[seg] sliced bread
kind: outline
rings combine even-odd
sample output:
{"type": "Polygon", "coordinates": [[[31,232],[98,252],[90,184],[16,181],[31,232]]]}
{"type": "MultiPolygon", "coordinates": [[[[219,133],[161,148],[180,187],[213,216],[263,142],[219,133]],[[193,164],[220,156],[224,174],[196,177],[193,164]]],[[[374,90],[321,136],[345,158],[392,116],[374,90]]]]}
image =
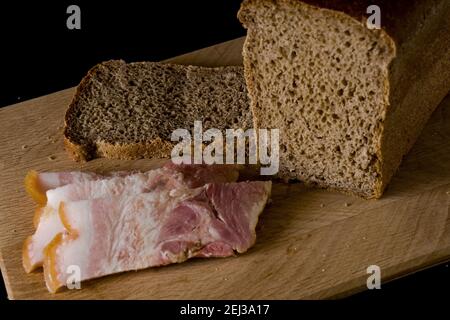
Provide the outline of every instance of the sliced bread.
{"type": "Polygon", "coordinates": [[[243,73],[243,68],[239,66],[232,66],[213,68],[167,64],[152,62],[126,63],[120,60],[112,60],[97,65],[91,69],[81,82],[65,115],[65,128],[64,132],[66,148],[76,160],[87,160],[97,157],[124,159],[151,158],[168,158],[174,143],[170,140],[172,132],[179,128],[192,129],[195,120],[202,121],[204,130],[211,128],[239,128],[246,129],[252,126],[252,120],[243,73]]]}
{"type": "Polygon", "coordinates": [[[379,198],[399,166],[402,158],[412,146],[430,115],[450,89],[450,0],[385,0],[375,1],[381,10],[381,29],[369,29],[366,25],[367,17],[366,10],[374,1],[358,0],[348,1],[306,0],[244,0],[238,16],[248,32],[243,51],[245,74],[256,128],[280,128],[280,177],[286,179],[299,179],[309,184],[356,194],[368,198],[379,198]]]}

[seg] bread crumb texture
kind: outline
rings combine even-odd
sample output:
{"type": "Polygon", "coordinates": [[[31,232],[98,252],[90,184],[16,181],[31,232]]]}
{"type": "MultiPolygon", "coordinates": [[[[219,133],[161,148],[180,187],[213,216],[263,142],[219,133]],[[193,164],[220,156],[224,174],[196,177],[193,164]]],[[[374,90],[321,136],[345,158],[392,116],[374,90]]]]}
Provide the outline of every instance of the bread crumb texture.
{"type": "MultiPolygon", "coordinates": [[[[405,75],[399,64],[394,64],[398,49],[393,39],[383,30],[369,30],[362,21],[342,12],[326,9],[292,0],[259,1],[247,0],[242,5],[238,16],[248,32],[243,52],[245,72],[251,103],[251,107],[257,128],[280,128],[280,177],[284,179],[298,179],[310,184],[355,194],[368,198],[379,197],[388,181],[423,125],[419,122],[414,126],[402,128],[403,124],[414,119],[401,119],[396,128],[389,128],[390,132],[384,132],[384,123],[393,97],[390,84],[391,76],[405,75]],[[401,128],[402,132],[397,138],[397,146],[390,145],[388,140],[383,151],[382,140],[384,134],[388,135],[401,128]],[[385,160],[384,153],[394,155],[385,160]],[[395,67],[391,75],[390,67],[395,67]]],[[[439,83],[439,91],[432,100],[426,102],[430,107],[426,113],[416,116],[427,119],[440,100],[445,96],[450,77],[446,76],[446,82],[439,83]]],[[[417,106],[413,103],[401,107],[399,102],[397,110],[409,110],[413,115],[419,108],[423,111],[423,105],[417,106]]],[[[405,88],[402,92],[398,89],[396,94],[405,96],[411,93],[405,88]]],[[[408,56],[411,64],[417,57],[408,56]]]]}
{"type": "Polygon", "coordinates": [[[82,81],[66,114],[64,135],[66,139],[66,146],[79,161],[101,156],[111,158],[129,159],[159,157],[169,157],[172,145],[171,134],[177,128],[193,129],[194,121],[202,121],[204,130],[211,128],[241,128],[245,129],[251,127],[252,120],[242,67],[238,66],[211,68],[175,65],[150,62],[125,63],[119,60],[113,60],[96,65],[82,81]]]}

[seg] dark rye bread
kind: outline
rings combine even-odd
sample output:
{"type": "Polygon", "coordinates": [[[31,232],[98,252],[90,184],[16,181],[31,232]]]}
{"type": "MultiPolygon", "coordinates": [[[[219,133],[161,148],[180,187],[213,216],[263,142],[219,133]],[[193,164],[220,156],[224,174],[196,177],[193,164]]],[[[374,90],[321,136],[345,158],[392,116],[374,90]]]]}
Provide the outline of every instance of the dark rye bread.
{"type": "Polygon", "coordinates": [[[210,128],[241,128],[246,129],[252,126],[252,120],[243,73],[243,68],[239,66],[232,66],[213,68],[167,64],[152,62],[126,63],[120,60],[113,60],[98,64],[92,68],[80,83],[65,116],[65,128],[64,132],[66,149],[71,152],[75,160],[87,160],[97,157],[121,159],[154,158],[169,158],[174,143],[169,140],[174,129],[183,128],[191,130],[196,120],[203,121],[203,130],[210,128]]]}
{"type": "Polygon", "coordinates": [[[299,179],[309,184],[356,194],[366,198],[379,198],[405,155],[409,151],[432,112],[450,89],[450,0],[353,1],[343,0],[326,1],[322,0],[245,0],[237,16],[248,30],[243,52],[246,81],[256,128],[280,128],[280,177],[287,179],[299,179]],[[381,9],[381,30],[371,30],[366,27],[366,7],[376,3],[381,9]]]}

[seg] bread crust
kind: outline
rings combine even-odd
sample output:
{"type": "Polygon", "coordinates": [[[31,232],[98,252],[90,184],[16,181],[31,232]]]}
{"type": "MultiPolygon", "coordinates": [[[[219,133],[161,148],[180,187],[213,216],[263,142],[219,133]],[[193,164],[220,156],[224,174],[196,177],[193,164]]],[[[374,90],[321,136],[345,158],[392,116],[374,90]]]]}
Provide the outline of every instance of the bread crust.
{"type": "Polygon", "coordinates": [[[380,7],[381,11],[381,29],[394,40],[397,45],[401,45],[411,34],[411,28],[414,23],[411,18],[424,19],[423,15],[414,13],[414,8],[422,7],[425,12],[427,6],[426,1],[422,0],[380,0],[376,1],[368,0],[244,0],[241,5],[241,9],[238,17],[242,23],[245,23],[242,11],[251,6],[262,5],[269,3],[288,5],[294,7],[304,5],[309,5],[317,8],[321,10],[330,10],[337,14],[343,13],[351,17],[365,25],[369,15],[366,11],[370,5],[376,5],[380,7]]]}
{"type": "Polygon", "coordinates": [[[64,145],[66,150],[72,158],[74,160],[78,162],[82,162],[87,161],[93,158],[93,155],[89,152],[86,149],[83,145],[77,144],[73,142],[68,138],[65,135],[64,140],[64,145]]]}
{"type": "Polygon", "coordinates": [[[68,138],[64,137],[65,149],[76,162],[84,162],[96,158],[101,157],[113,159],[127,160],[131,160],[145,158],[170,158],[173,145],[172,143],[159,139],[155,139],[146,143],[119,143],[113,144],[102,141],[96,142],[95,152],[89,152],[85,146],[71,142],[68,138]]]}

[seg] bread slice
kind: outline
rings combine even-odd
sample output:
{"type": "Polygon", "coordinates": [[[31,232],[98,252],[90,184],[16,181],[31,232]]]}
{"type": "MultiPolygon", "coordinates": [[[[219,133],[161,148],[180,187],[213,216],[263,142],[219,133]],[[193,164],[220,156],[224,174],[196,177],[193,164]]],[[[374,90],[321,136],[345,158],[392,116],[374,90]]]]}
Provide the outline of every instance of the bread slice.
{"type": "Polygon", "coordinates": [[[152,62],[140,62],[127,64],[120,60],[112,60],[97,65],[91,69],[81,82],[65,115],[65,128],[64,132],[66,148],[70,151],[76,160],[87,160],[97,157],[124,159],[151,158],[168,158],[174,143],[170,141],[172,132],[179,128],[192,129],[195,120],[202,121],[204,130],[211,128],[239,128],[246,129],[252,126],[252,120],[243,73],[242,66],[232,66],[213,68],[167,64],[152,62]]]}
{"type": "Polygon", "coordinates": [[[450,0],[423,0],[375,1],[381,10],[381,29],[367,29],[367,8],[374,1],[356,0],[338,0],[334,1],[318,0],[299,1],[293,0],[244,0],[238,16],[248,32],[243,51],[245,74],[256,128],[280,128],[280,177],[287,179],[300,179],[307,183],[351,193],[367,198],[379,198],[403,158],[411,147],[434,109],[450,90],[450,0]]]}

